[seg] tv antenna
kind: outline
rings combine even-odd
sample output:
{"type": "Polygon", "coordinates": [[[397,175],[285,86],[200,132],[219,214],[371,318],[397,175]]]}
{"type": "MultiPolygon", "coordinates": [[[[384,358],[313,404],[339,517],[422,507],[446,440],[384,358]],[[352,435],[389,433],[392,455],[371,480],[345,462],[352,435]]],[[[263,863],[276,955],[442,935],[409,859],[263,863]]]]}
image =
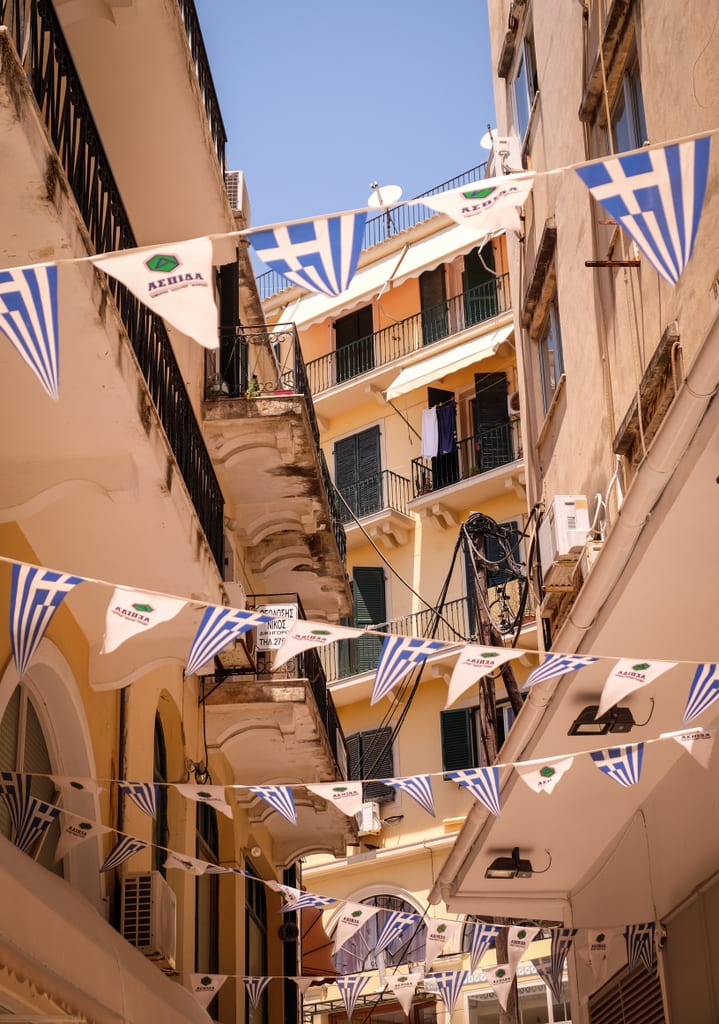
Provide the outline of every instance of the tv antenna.
{"type": "Polygon", "coordinates": [[[367,206],[385,209],[387,235],[391,237],[393,226],[393,222],[391,216],[390,206],[398,201],[402,195],[402,188],[398,185],[392,185],[380,186],[377,182],[373,182],[369,187],[373,190],[367,201],[367,206]]]}

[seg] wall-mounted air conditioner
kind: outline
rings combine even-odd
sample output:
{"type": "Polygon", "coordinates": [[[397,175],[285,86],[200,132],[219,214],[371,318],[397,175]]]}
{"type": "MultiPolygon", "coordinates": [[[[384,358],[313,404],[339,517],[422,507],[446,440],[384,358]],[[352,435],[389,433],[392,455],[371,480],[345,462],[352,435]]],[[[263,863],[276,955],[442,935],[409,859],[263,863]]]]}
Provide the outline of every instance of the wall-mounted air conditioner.
{"type": "Polygon", "coordinates": [[[363,803],[361,810],[356,815],[359,836],[380,833],[382,826],[378,802],[371,801],[363,803]]]}
{"type": "Polygon", "coordinates": [[[587,496],[582,495],[556,495],[547,509],[539,527],[539,549],[543,578],[544,591],[567,592],[577,588],[574,579],[577,563],[588,537],[590,526],[587,496]]]}
{"type": "Polygon", "coordinates": [[[121,882],[121,923],[120,930],[123,937],[148,957],[164,968],[174,970],[176,953],[176,895],[159,871],[123,875],[121,882]]]}
{"type": "Polygon", "coordinates": [[[244,175],[242,171],[227,171],[224,176],[226,189],[230,205],[233,210],[237,212],[242,213],[248,225],[250,222],[250,206],[248,192],[244,175]]]}
{"type": "Polygon", "coordinates": [[[492,147],[490,165],[488,169],[492,176],[500,176],[523,170],[520,139],[516,136],[494,136],[492,140],[492,147]]]}

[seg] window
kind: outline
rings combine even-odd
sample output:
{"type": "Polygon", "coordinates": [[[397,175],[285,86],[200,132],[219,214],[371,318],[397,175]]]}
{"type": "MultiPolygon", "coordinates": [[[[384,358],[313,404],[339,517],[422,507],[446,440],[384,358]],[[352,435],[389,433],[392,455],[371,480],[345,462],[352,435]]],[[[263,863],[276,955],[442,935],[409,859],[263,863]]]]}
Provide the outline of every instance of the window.
{"type": "Polygon", "coordinates": [[[162,875],[166,877],[166,869],[163,865],[167,855],[166,850],[169,844],[169,835],[167,805],[168,792],[167,781],[167,759],[165,739],[160,714],[155,713],[154,740],[153,781],[159,783],[157,796],[156,815],[153,821],[153,833],[152,838],[153,848],[152,857],[154,870],[160,871],[162,875]]]}
{"type": "Polygon", "coordinates": [[[614,151],[618,153],[642,147],[647,140],[647,134],[642,89],[638,61],[635,54],[622,77],[614,104],[611,111],[611,132],[614,151]]]}
{"type": "Polygon", "coordinates": [[[337,384],[371,370],[374,365],[374,348],[372,307],[369,305],[337,319],[335,323],[335,339],[337,366],[337,384]]]}
{"type": "Polygon", "coordinates": [[[421,308],[422,312],[422,339],[424,345],[430,344],[442,338],[446,337],[449,331],[445,284],[445,268],[443,264],[431,271],[426,271],[421,274],[419,279],[421,308]]]}
{"type": "Polygon", "coordinates": [[[525,32],[519,52],[519,57],[516,74],[512,84],[513,92],[516,130],[520,140],[524,140],[527,133],[533,104],[539,88],[538,83],[533,27],[529,25],[525,32]]]}
{"type": "Polygon", "coordinates": [[[513,461],[513,450],[511,426],[509,420],[508,395],[508,381],[505,373],[501,372],[485,373],[475,373],[475,396],[473,404],[475,463],[481,473],[513,461]]]}
{"type": "MultiPolygon", "coordinates": [[[[368,778],[373,779],[393,777],[394,765],[392,745],[392,730],[389,726],[378,729],[355,733],[346,738],[348,757],[348,774],[350,779],[357,780],[368,778]]],[[[395,793],[394,788],[377,782],[371,782],[363,785],[363,800],[382,803],[394,799],[395,793]]]]}
{"type": "MultiPolygon", "coordinates": [[[[267,976],[267,916],[265,887],[251,863],[246,860],[244,869],[251,877],[246,879],[245,952],[245,973],[249,976],[267,976]]],[[[267,991],[260,998],[257,1007],[253,1007],[249,999],[249,995],[245,992],[245,1021],[249,1024],[268,1024],[268,1010],[267,991]]]]}
{"type": "MultiPolygon", "coordinates": [[[[479,712],[479,706],[446,710],[440,713],[440,722],[442,753],[442,764],[444,772],[463,770],[482,766],[485,762],[481,752],[481,742],[479,712]]],[[[514,722],[516,716],[508,701],[498,701],[496,706],[497,738],[497,750],[501,748],[514,722]]]]}
{"type": "Polygon", "coordinates": [[[538,336],[538,346],[544,413],[548,411],[564,370],[558,310],[555,298],[549,302],[546,315],[538,336]]]}
{"type": "MultiPolygon", "coordinates": [[[[382,505],[382,487],[379,426],[375,426],[368,429],[337,441],[334,447],[335,477],[335,485],[356,517],[361,517],[380,511],[382,505]]],[[[346,522],[352,519],[344,505],[340,500],[340,512],[342,519],[346,522]]]]}
{"type": "Polygon", "coordinates": [[[410,963],[423,963],[426,955],[426,927],[417,908],[401,897],[387,894],[379,894],[360,900],[364,904],[381,908],[380,912],[372,916],[362,927],[333,957],[336,969],[341,974],[358,973],[367,970],[391,967],[410,963]],[[382,911],[412,913],[420,919],[416,924],[412,924],[382,953],[375,957],[373,952],[387,917],[382,911]]]}
{"type": "Polygon", "coordinates": [[[465,325],[468,327],[497,315],[498,309],[497,284],[493,246],[490,242],[481,249],[476,248],[464,256],[464,267],[462,275],[462,287],[464,302],[465,325]]]}

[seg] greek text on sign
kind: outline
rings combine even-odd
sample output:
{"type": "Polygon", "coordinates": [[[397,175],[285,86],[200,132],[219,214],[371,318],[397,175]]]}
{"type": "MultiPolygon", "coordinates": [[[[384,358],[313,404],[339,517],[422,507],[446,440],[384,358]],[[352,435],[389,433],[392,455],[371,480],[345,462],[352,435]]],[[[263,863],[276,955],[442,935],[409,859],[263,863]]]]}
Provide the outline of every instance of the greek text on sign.
{"type": "Polygon", "coordinates": [[[257,650],[273,650],[279,648],[293,624],[298,618],[298,604],[280,604],[258,607],[256,611],[272,616],[272,621],[259,624],[257,628],[257,650]]]}

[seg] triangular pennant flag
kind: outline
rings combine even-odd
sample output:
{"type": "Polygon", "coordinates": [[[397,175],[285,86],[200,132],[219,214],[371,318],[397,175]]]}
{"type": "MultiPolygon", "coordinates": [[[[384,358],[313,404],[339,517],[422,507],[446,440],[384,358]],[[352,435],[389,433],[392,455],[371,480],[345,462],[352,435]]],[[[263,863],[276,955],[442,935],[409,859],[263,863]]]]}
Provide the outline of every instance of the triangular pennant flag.
{"type": "Polygon", "coordinates": [[[583,955],[591,969],[595,978],[598,983],[603,982],[607,974],[608,956],[610,947],[617,940],[619,933],[619,929],[611,928],[612,929],[588,931],[585,938],[585,942],[582,948],[583,955]]]}
{"type": "Polygon", "coordinates": [[[293,621],[286,636],[276,651],[273,660],[273,670],[278,668],[296,655],[310,649],[325,647],[339,640],[365,635],[367,631],[353,627],[337,626],[320,622],[298,619],[293,621]]]}
{"type": "Polygon", "coordinates": [[[460,652],[450,679],[445,708],[449,707],[475,682],[508,661],[522,656],[523,651],[514,649],[495,648],[473,644],[469,644],[460,652]]]}
{"type": "Polygon", "coordinates": [[[489,947],[502,929],[502,926],[493,925],[474,922],[471,926],[472,930],[470,944],[470,963],[472,971],[478,971],[480,961],[489,947]]]}
{"type": "Polygon", "coordinates": [[[515,968],[529,948],[531,944],[540,932],[539,928],[529,928],[521,926],[513,926],[508,928],[508,959],[511,966],[515,968]]]}
{"type": "Polygon", "coordinates": [[[103,791],[103,787],[95,780],[87,777],[67,776],[52,774],[49,777],[62,792],[86,792],[95,795],[103,791]]]}
{"type": "Polygon", "coordinates": [[[190,989],[195,996],[202,1007],[206,1010],[211,1001],[219,991],[227,978],[227,975],[217,974],[208,974],[190,973],[190,989]]]}
{"type": "Polygon", "coordinates": [[[624,933],[627,949],[628,968],[630,972],[641,962],[649,973],[653,972],[655,922],[638,924],[628,925],[624,933]]]}
{"type": "Polygon", "coordinates": [[[530,788],[537,792],[551,793],[566,772],[572,767],[574,757],[542,762],[520,763],[515,764],[515,768],[520,776],[530,788]]]}
{"type": "Polygon", "coordinates": [[[338,918],[333,938],[333,953],[336,954],[359,930],[368,920],[378,913],[380,908],[358,903],[346,902],[338,918]]]}
{"type": "Polygon", "coordinates": [[[384,980],[389,988],[393,992],[403,1011],[405,1016],[409,1016],[411,1006],[417,986],[424,976],[420,973],[411,973],[409,974],[401,974],[385,975],[384,980]]]}
{"type": "Polygon", "coordinates": [[[65,597],[75,586],[83,581],[82,577],[65,574],[39,567],[16,563],[12,567],[12,577],[10,601],[10,630],[13,655],[19,677],[23,676],[29,662],[41,641],[55,612],[65,597]]]}
{"type": "Polygon", "coordinates": [[[380,780],[382,784],[394,787],[406,792],[416,800],[424,810],[434,817],[436,815],[430,774],[404,778],[390,778],[380,780]]]}
{"type": "Polygon", "coordinates": [[[377,666],[370,704],[375,704],[392,690],[402,678],[418,665],[422,664],[428,655],[445,647],[444,642],[410,637],[389,635],[385,637],[377,666]]]}
{"type": "Polygon", "coordinates": [[[498,177],[488,178],[434,195],[422,197],[421,204],[446,214],[456,222],[476,230],[479,236],[499,230],[519,230],[521,226],[518,209],[523,206],[531,192],[535,175],[532,171],[498,177]]]}
{"type": "Polygon", "coordinates": [[[660,734],[660,739],[673,738],[691,754],[702,767],[707,768],[710,760],[716,733],[716,729],[691,728],[674,732],[660,734]]]}
{"type": "Polygon", "coordinates": [[[0,329],[30,368],[34,371],[46,391],[55,400],[59,395],[58,293],[57,266],[41,264],[33,267],[22,267],[0,271],[0,329]]]}
{"type": "Polygon", "coordinates": [[[13,834],[12,841],[17,848],[24,852],[29,852],[40,837],[59,815],[60,809],[56,806],[36,798],[31,798],[26,806],[24,814],[13,834]]]}
{"type": "Polygon", "coordinates": [[[340,992],[344,1004],[348,1019],[351,1019],[358,997],[364,989],[369,981],[369,977],[365,975],[349,975],[345,976],[338,976],[334,981],[340,992]]]}
{"type": "Polygon", "coordinates": [[[173,786],[186,798],[201,803],[206,803],[230,819],[233,817],[232,809],[225,799],[225,787],[218,785],[201,785],[185,783],[177,784],[173,786]]]}
{"type": "Polygon", "coordinates": [[[453,942],[460,927],[460,922],[436,919],[428,921],[425,946],[425,971],[427,971],[446,944],[453,942]]]}
{"type": "Polygon", "coordinates": [[[271,616],[259,613],[217,606],[209,606],[205,611],[189,652],[187,665],[184,674],[186,678],[208,663],[213,657],[227,646],[238,636],[262,622],[271,622],[271,616]]]}
{"type": "Polygon", "coordinates": [[[13,832],[16,833],[25,816],[32,797],[30,791],[32,783],[32,778],[30,774],[11,771],[0,771],[0,794],[6,803],[10,816],[13,832]]]}
{"type": "Polygon", "coordinates": [[[272,977],[259,977],[245,976],[243,979],[252,1007],[257,1009],[261,996],[272,979],[272,977]]]}
{"type": "Polygon", "coordinates": [[[186,606],[187,602],[177,598],[131,590],[123,587],[116,587],[107,609],[103,644],[101,653],[111,653],[132,637],[142,634],[160,623],[171,620],[186,606]]]}
{"type": "Polygon", "coordinates": [[[637,783],[640,777],[642,765],[644,744],[640,743],[632,745],[613,748],[603,751],[591,752],[591,756],[599,770],[624,787],[628,787],[637,783]]]}
{"type": "Polygon", "coordinates": [[[474,769],[461,770],[445,773],[445,779],[452,781],[456,781],[461,787],[465,788],[481,803],[497,817],[500,813],[499,772],[495,765],[474,769]]]}
{"type": "Polygon", "coordinates": [[[509,990],[514,979],[515,969],[510,963],[487,967],[483,967],[482,971],[490,985],[491,990],[497,998],[502,1008],[506,1010],[508,1000],[509,990]]]}
{"type": "Polygon", "coordinates": [[[158,788],[159,789],[158,785],[154,783],[143,783],[123,781],[119,781],[118,785],[122,792],[126,794],[144,813],[153,818],[156,816],[158,788]]]}
{"type": "Polygon", "coordinates": [[[577,932],[577,928],[554,928],[552,932],[550,959],[551,966],[550,975],[551,980],[549,987],[559,1002],[561,997],[562,979],[568,952],[572,945],[577,932]]]}
{"type": "Polygon", "coordinates": [[[554,975],[551,955],[542,957],[532,957],[532,963],[537,973],[542,981],[552,994],[556,1002],[561,1002],[561,974],[558,986],[554,975]]]}
{"type": "Polygon", "coordinates": [[[146,848],[148,844],[141,840],[131,836],[123,835],[115,844],[100,868],[100,872],[104,872],[115,868],[135,854],[146,848]]]}
{"type": "Polygon", "coordinates": [[[361,810],[363,802],[363,795],[362,782],[356,784],[350,783],[338,785],[333,783],[313,784],[305,784],[308,790],[330,803],[345,814],[352,817],[361,810]]]}
{"type": "Polygon", "coordinates": [[[354,275],[362,246],[367,213],[345,213],[273,228],[260,229],[248,233],[247,237],[259,258],[269,267],[301,287],[330,296],[338,295],[347,289],[354,275]]]}
{"type": "Polygon", "coordinates": [[[296,811],[291,789],[289,786],[277,786],[264,785],[260,786],[252,786],[246,787],[252,792],[261,798],[284,817],[293,824],[297,825],[296,811]]]}
{"type": "Polygon", "coordinates": [[[390,912],[384,923],[373,952],[376,957],[398,939],[411,924],[416,924],[419,920],[419,915],[411,913],[398,911],[390,912]]]}
{"type": "Polygon", "coordinates": [[[676,662],[639,660],[638,659],[619,659],[605,682],[601,696],[597,716],[600,717],[626,695],[649,684],[671,668],[675,667],[676,662]]]}
{"type": "Polygon", "coordinates": [[[523,684],[525,689],[555,677],[579,670],[598,661],[598,657],[581,656],[549,653],[545,658],[541,665],[530,674],[523,684]]]}
{"type": "Polygon", "coordinates": [[[295,890],[283,886],[287,899],[281,908],[281,912],[292,912],[308,908],[322,909],[338,902],[336,898],[295,890]]]}
{"type": "Polygon", "coordinates": [[[300,994],[304,996],[310,986],[321,982],[325,979],[322,977],[302,977],[296,976],[289,979],[295,982],[300,993],[300,994]]]}
{"type": "Polygon", "coordinates": [[[448,1014],[452,1014],[461,990],[465,983],[469,972],[464,969],[459,971],[451,971],[436,973],[430,976],[446,1007],[448,1014]]]}
{"type": "Polygon", "coordinates": [[[93,257],[92,262],[106,273],[120,281],[144,304],[168,323],[203,346],[210,349],[218,347],[218,315],[213,293],[214,280],[212,242],[208,237],[202,237],[158,247],[153,250],[133,251],[93,257]]]}
{"type": "Polygon", "coordinates": [[[107,833],[112,830],[103,824],[62,812],[60,834],[56,848],[54,860],[56,863],[79,844],[93,837],[107,833]]]}
{"type": "Polygon", "coordinates": [[[164,862],[165,869],[177,869],[196,876],[204,875],[211,865],[207,862],[199,859],[169,851],[164,862]]]}
{"type": "Polygon", "coordinates": [[[707,181],[710,146],[710,137],[706,137],[655,149],[644,149],[591,163],[575,169],[594,197],[637,244],[656,271],[671,284],[676,283],[691,255],[698,227],[707,181]]]}
{"type": "Polygon", "coordinates": [[[683,722],[688,723],[700,715],[719,698],[719,673],[717,663],[700,663],[697,667],[693,678],[686,704],[683,722]]]}

